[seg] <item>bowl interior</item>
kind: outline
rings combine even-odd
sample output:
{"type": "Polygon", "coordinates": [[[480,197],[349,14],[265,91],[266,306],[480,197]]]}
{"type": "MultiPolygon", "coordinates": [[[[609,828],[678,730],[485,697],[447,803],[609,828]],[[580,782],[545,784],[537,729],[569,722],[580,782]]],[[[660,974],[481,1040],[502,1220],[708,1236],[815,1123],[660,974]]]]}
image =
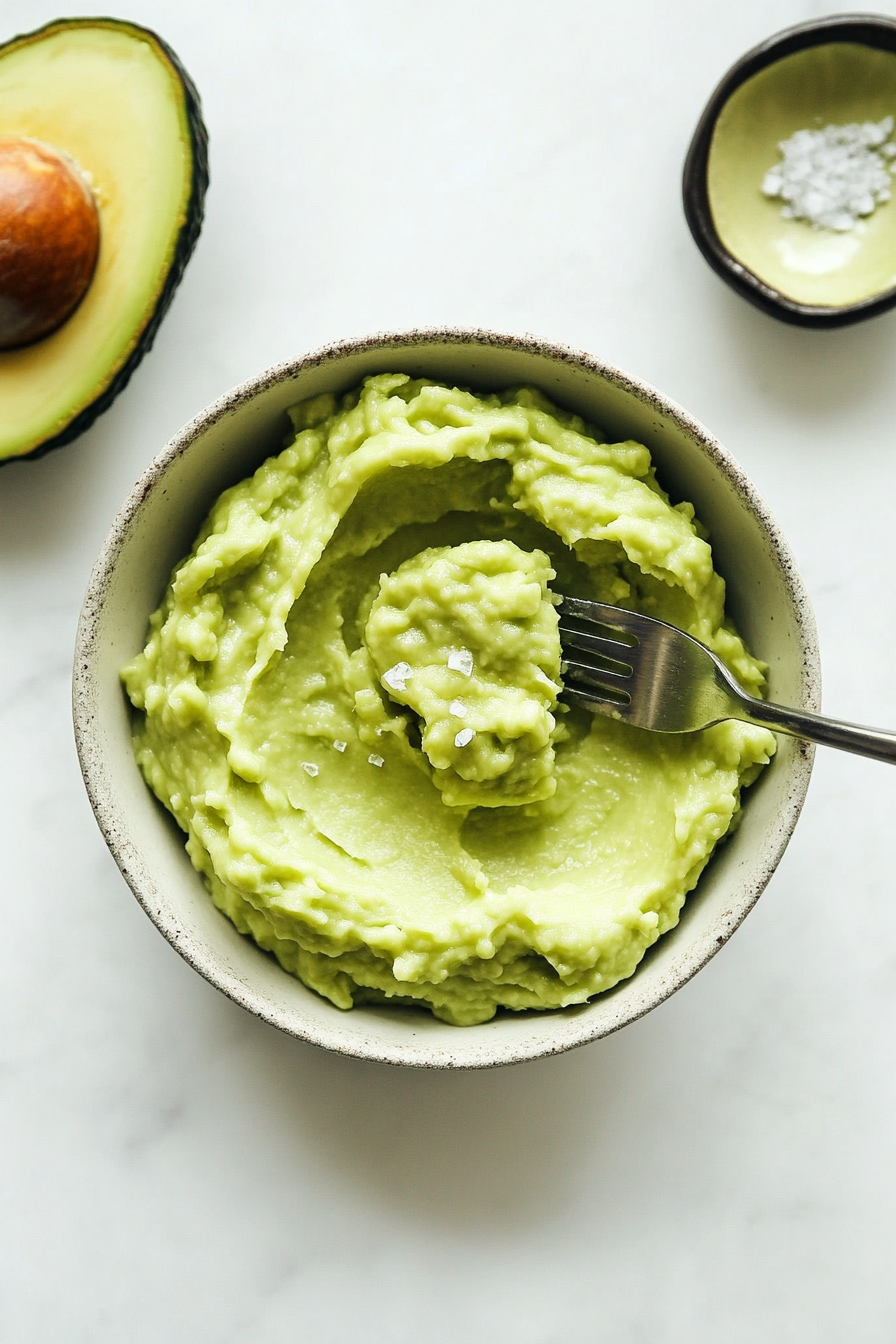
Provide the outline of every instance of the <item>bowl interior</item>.
{"type": "Polygon", "coordinates": [[[265,1020],[319,1045],[361,1057],[432,1067],[485,1067],[560,1051],[613,1031],[655,1006],[703,965],[741,922],[768,880],[793,829],[808,785],[812,749],[782,738],[777,759],[748,795],[741,825],[718,851],[688,901],[681,924],[659,941],[633,978],[584,1007],[550,1013],[504,1014],[481,1027],[448,1027],[419,1010],[363,1007],[344,1014],[289,976],[217,912],[186,855],[183,835],[151,795],[133,761],[128,710],[118,675],[121,665],[142,648],[149,614],[161,599],[173,565],[185,554],[218,492],[245,476],[282,444],[287,429],[286,408],[303,397],[353,387],[368,373],[395,369],[489,390],[529,382],[617,437],[637,438],[651,447],[662,482],[674,499],[689,499],[711,534],[717,567],[728,581],[730,613],[755,653],[768,662],[771,697],[799,706],[818,707],[818,676],[814,622],[788,551],[759,498],[723,449],[673,404],[589,358],[535,342],[461,333],[425,334],[374,339],[332,349],[272,371],[225,398],[182,432],[153,464],[126,503],[100,556],[85,603],[76,653],[75,722],[85,780],[102,830],[129,884],[162,933],[211,982],[265,1020]]]}
{"type": "Polygon", "coordinates": [[[720,110],[712,135],[707,168],[707,187],[712,220],[722,245],[740,262],[774,290],[799,304],[845,308],[896,287],[896,203],[883,204],[848,232],[839,233],[781,216],[782,200],[765,196],[760,189],[765,173],[779,161],[778,144],[800,129],[855,122],[876,121],[896,113],[896,52],[856,42],[836,41],[811,46],[773,61],[737,87],[720,110]]]}

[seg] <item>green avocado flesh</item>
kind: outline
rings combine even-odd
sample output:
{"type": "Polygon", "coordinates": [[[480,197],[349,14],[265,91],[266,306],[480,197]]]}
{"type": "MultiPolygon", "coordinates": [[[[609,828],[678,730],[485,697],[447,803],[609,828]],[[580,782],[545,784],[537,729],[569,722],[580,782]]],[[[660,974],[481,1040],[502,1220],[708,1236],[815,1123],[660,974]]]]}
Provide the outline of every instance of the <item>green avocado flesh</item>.
{"type": "Polygon", "coordinates": [[[149,346],[198,235],[206,183],[205,134],[194,89],[169,49],[152,33],[129,24],[99,19],[62,21],[0,47],[0,134],[37,139],[73,157],[94,187],[100,218],[100,249],[95,275],[80,306],[60,329],[32,346],[0,353],[0,462],[67,443],[112,402],[149,346]]]}
{"type": "Polygon", "coordinates": [[[732,256],[779,293],[796,302],[811,306],[844,307],[896,287],[896,206],[891,200],[845,233],[835,232],[781,216],[782,200],[765,196],[760,189],[766,173],[779,161],[778,145],[800,129],[878,120],[896,113],[896,54],[852,42],[818,45],[783,58],[748,79],[733,93],[718,117],[710,147],[707,176],[710,210],[718,236],[732,256]]]}
{"type": "Polygon", "coordinates": [[[366,625],[364,639],[380,682],[394,700],[413,709],[421,724],[421,746],[433,769],[432,780],[449,806],[499,806],[532,802],[551,796],[556,789],[553,742],[562,732],[552,712],[560,689],[560,648],[557,614],[546,587],[555,575],[544,552],[526,552],[509,540],[475,540],[452,547],[427,549],[403,563],[394,574],[383,576],[366,625]]]}
{"type": "Polygon", "coordinates": [[[327,393],[294,408],[288,447],[219,499],[151,621],[146,648],[121,674],[133,705],[136,758],[150,786],[186,832],[188,853],[222,912],[288,970],[341,1009],[367,1002],[416,1003],[453,1025],[481,1024],[497,1011],[577,1005],[633,973],[647,948],[676,923],[686,895],[739,810],[740,794],[774,752],[774,737],[763,729],[732,722],[682,737],[652,734],[557,703],[560,655],[554,594],[594,597],[667,619],[716,649],[747,690],[761,691],[763,671],[724,618],[724,587],[689,504],[672,505],[657,483],[647,449],[635,442],[612,443],[529,387],[486,396],[389,373],[338,400],[327,393]]]}

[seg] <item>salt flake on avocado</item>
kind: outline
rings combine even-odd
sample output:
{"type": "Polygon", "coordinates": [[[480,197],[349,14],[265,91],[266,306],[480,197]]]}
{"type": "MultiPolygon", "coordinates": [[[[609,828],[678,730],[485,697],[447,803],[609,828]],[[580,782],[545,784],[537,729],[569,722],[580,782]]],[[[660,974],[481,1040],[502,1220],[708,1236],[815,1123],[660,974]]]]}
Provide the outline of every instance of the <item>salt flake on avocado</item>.
{"type": "Polygon", "coordinates": [[[382,674],[382,682],[392,690],[405,691],[407,679],[412,675],[412,669],[407,662],[399,662],[382,674]]]}
{"type": "Polygon", "coordinates": [[[467,649],[451,650],[448,656],[447,665],[449,669],[459,672],[466,677],[471,677],[474,665],[472,654],[467,649]]]}

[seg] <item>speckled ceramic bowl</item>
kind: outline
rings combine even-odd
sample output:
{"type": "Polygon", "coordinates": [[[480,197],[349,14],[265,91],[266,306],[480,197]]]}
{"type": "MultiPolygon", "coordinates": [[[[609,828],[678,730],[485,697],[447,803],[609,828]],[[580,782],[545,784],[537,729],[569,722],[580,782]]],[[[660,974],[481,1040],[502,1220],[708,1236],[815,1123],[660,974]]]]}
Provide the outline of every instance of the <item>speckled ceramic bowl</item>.
{"type": "Polygon", "coordinates": [[[744,919],[772,875],[795,825],[809,782],[812,748],[783,738],[777,757],[747,795],[742,824],[719,849],[687,903],[680,924],[653,947],[634,976],[586,1006],[544,1013],[501,1014],[487,1024],[465,1028],[446,1026],[419,1009],[365,1007],[343,1013],[288,975],[218,913],[186,855],[183,836],[147,789],[133,759],[128,711],[118,669],[143,647],[148,616],[161,599],[173,565],[186,553],[209,507],[223,488],[243,478],[283,443],[288,405],[325,390],[348,390],[369,373],[398,369],[487,390],[528,382],[618,437],[634,437],[651,447],[661,481],[674,498],[691,500],[711,534],[717,567],[729,583],[729,611],[752,649],[768,662],[771,697],[807,709],[819,708],[819,673],[814,617],[786,543],[753,487],[719,443],[681,409],[645,385],[589,356],[530,338],[461,331],[427,331],[374,337],[336,345],[264,372],[211,405],[168,444],[140,479],[114,523],[91,578],[77,638],[74,685],[75,729],[85,781],[100,827],[127,882],[161,933],[200,974],[252,1013],[301,1039],[351,1056],[421,1067],[484,1068],[561,1052],[611,1033],[656,1007],[708,962],[744,919]]]}
{"type": "Polygon", "coordinates": [[[684,210],[694,239],[710,265],[736,291],[769,314],[796,325],[833,328],[874,316],[896,305],[896,199],[877,207],[872,215],[842,234],[781,216],[782,200],[763,196],[761,185],[767,171],[779,161],[778,145],[799,130],[885,119],[896,114],[896,19],[882,15],[854,13],[829,16],[779,32],[744,55],[720,81],[699,121],[686,160],[683,179],[684,210]]]}

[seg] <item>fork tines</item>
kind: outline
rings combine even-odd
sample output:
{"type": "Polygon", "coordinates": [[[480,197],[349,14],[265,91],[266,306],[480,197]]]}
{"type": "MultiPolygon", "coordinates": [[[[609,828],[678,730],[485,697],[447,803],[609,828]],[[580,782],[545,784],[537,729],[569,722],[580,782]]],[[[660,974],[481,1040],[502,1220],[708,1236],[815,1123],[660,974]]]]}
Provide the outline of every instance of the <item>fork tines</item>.
{"type": "Polygon", "coordinates": [[[604,604],[565,597],[558,606],[560,617],[559,630],[564,656],[564,684],[569,695],[592,703],[604,701],[610,706],[627,703],[629,699],[626,686],[633,674],[632,650],[638,643],[637,637],[626,627],[626,611],[604,604]],[[587,662],[568,654],[572,649],[588,655],[587,662]]]}

